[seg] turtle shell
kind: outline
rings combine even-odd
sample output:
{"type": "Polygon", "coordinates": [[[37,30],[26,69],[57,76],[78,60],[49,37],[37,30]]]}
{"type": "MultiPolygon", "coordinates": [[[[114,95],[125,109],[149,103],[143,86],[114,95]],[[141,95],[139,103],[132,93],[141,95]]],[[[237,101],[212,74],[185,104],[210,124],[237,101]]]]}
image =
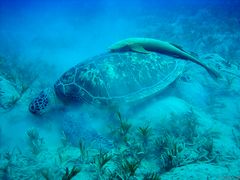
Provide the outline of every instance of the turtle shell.
{"type": "Polygon", "coordinates": [[[143,54],[132,52],[122,52],[120,53],[107,53],[96,56],[89,59],[85,62],[77,65],[64,73],[54,85],[55,91],[58,97],[63,100],[73,102],[83,101],[97,105],[118,105],[121,103],[126,103],[135,102],[157,94],[176,80],[183,71],[186,61],[156,53],[143,54]]]}

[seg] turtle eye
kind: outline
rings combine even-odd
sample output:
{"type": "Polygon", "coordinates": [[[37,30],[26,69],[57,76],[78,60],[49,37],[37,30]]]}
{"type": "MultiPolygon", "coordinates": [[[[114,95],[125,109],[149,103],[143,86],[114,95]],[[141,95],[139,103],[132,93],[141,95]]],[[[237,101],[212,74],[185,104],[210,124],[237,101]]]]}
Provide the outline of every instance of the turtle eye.
{"type": "Polygon", "coordinates": [[[29,106],[29,111],[33,113],[34,115],[36,111],[35,108],[35,107],[33,103],[32,102],[29,106]]]}

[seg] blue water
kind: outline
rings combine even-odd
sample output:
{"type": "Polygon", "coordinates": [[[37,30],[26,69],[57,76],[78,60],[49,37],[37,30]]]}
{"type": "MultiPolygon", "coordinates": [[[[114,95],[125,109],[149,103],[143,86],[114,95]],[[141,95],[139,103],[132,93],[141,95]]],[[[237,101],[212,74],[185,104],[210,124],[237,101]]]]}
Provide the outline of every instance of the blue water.
{"type": "MultiPolygon", "coordinates": [[[[150,1],[138,0],[129,1],[93,0],[88,1],[74,0],[45,0],[41,1],[27,0],[0,0],[0,179],[140,179],[240,179],[240,65],[239,61],[240,53],[239,47],[240,35],[240,2],[236,0],[209,0],[196,1],[188,0],[150,1]],[[105,103],[100,105],[73,91],[69,94],[82,96],[83,101],[75,103],[76,98],[60,97],[53,88],[56,81],[66,72],[71,73],[70,69],[80,63],[85,65],[91,62],[101,74],[105,87],[111,95],[124,95],[122,100],[112,105],[105,103]],[[131,56],[124,59],[116,59],[126,52],[120,52],[118,57],[109,52],[109,47],[116,42],[131,37],[152,38],[176,44],[209,67],[214,69],[222,76],[216,80],[201,66],[188,60],[170,56],[162,52],[158,55],[165,64],[155,65],[153,59],[155,52],[147,54],[129,52],[131,56]],[[38,105],[51,104],[41,115],[29,111],[29,105],[44,89],[48,96],[37,98],[38,105]],[[127,95],[142,91],[144,92],[136,95],[132,103],[123,103],[127,95]],[[159,91],[151,93],[157,83],[159,91]],[[184,64],[184,70],[175,70],[184,64]],[[176,68],[171,68],[172,63],[176,63],[176,68]],[[104,59],[108,54],[111,60],[104,59]],[[161,66],[158,72],[153,70],[161,66]],[[140,99],[143,94],[146,98],[140,99]]],[[[105,91],[87,84],[81,83],[87,91],[93,90],[94,94],[100,92],[102,97],[105,91]]],[[[91,73],[82,78],[92,77],[91,73]]]]}

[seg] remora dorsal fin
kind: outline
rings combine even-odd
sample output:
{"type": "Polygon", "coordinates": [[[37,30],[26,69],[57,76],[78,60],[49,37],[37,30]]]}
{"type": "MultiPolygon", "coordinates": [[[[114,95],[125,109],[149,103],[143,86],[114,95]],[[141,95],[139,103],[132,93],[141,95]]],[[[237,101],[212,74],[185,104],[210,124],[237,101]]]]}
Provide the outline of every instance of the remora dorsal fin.
{"type": "Polygon", "coordinates": [[[179,49],[182,51],[185,51],[183,52],[187,53],[196,58],[199,58],[198,54],[194,52],[190,52],[183,49],[184,48],[179,45],[172,43],[170,43],[170,44],[179,49]]]}
{"type": "Polygon", "coordinates": [[[179,49],[185,52],[188,52],[184,50],[183,47],[182,47],[179,45],[172,43],[170,43],[170,44],[179,49]]]}
{"type": "Polygon", "coordinates": [[[198,54],[194,52],[189,52],[190,55],[196,58],[199,58],[198,54]]]}

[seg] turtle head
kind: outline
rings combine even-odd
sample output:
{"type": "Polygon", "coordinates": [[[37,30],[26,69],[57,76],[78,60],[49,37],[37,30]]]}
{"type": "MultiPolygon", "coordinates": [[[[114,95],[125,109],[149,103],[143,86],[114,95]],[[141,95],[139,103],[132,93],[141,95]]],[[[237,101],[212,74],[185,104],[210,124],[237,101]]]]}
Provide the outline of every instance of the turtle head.
{"type": "Polygon", "coordinates": [[[32,114],[39,115],[45,114],[46,112],[50,111],[51,107],[51,103],[52,105],[54,101],[53,90],[52,91],[49,87],[48,89],[42,90],[38,96],[32,100],[30,104],[29,105],[29,110],[32,114]]]}

